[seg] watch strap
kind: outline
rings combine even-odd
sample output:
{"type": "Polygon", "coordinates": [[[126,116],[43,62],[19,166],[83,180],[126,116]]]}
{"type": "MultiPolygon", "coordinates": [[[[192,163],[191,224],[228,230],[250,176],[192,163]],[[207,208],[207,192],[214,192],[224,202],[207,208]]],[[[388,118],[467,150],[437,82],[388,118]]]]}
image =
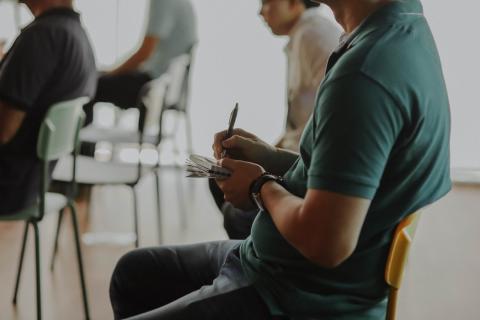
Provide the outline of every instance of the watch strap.
{"type": "Polygon", "coordinates": [[[263,201],[261,200],[260,193],[262,187],[266,182],[270,181],[274,181],[285,187],[285,181],[283,177],[272,174],[268,172],[265,172],[253,181],[252,182],[249,189],[252,202],[255,203],[260,210],[265,210],[263,206],[263,201]]]}

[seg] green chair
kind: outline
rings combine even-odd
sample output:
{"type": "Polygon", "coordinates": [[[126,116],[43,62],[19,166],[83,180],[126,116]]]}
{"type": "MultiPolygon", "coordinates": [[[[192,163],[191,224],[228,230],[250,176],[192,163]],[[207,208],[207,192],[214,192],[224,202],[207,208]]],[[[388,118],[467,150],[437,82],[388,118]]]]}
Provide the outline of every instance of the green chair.
{"type": "Polygon", "coordinates": [[[77,217],[73,200],[59,194],[47,192],[50,179],[49,166],[51,162],[69,154],[74,150],[79,130],[83,121],[82,106],[87,102],[89,98],[80,98],[58,103],[52,106],[47,113],[40,129],[37,144],[37,155],[41,162],[40,174],[41,178],[37,204],[31,207],[23,209],[10,215],[0,215],[0,221],[25,221],[25,228],[21,250],[20,259],[12,304],[16,304],[27,238],[30,224],[33,228],[35,240],[36,286],[37,308],[37,319],[42,319],[41,296],[41,282],[40,243],[38,223],[43,219],[45,213],[59,212],[68,207],[71,213],[74,231],[76,248],[85,314],[85,318],[89,319],[89,311],[79,236],[77,217]]]}

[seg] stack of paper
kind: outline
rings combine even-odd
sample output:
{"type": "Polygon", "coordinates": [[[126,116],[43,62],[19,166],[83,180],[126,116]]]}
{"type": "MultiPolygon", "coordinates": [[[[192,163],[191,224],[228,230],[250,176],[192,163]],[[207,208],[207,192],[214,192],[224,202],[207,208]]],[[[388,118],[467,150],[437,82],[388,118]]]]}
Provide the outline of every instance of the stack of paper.
{"type": "Polygon", "coordinates": [[[214,159],[209,158],[198,155],[190,155],[186,161],[186,165],[187,177],[202,178],[224,179],[229,177],[232,173],[227,169],[218,165],[214,159]]]}

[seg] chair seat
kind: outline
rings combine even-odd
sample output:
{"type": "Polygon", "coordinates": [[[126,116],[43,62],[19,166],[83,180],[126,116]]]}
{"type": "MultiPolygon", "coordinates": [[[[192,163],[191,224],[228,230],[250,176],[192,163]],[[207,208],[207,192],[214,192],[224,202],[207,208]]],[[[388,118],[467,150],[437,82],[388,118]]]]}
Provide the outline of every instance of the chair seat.
{"type": "MultiPolygon", "coordinates": [[[[103,141],[107,141],[115,144],[124,143],[138,143],[140,139],[140,135],[138,131],[133,131],[120,128],[101,128],[93,125],[89,125],[80,131],[80,140],[85,142],[94,143],[103,141]]],[[[143,142],[147,143],[156,144],[157,142],[157,136],[153,135],[143,135],[143,142]]]]}
{"type": "MultiPolygon", "coordinates": [[[[64,195],[57,193],[46,193],[46,209],[45,213],[49,213],[58,212],[68,205],[68,199],[64,195]]],[[[29,220],[27,219],[38,217],[39,213],[38,209],[38,205],[35,205],[28,208],[23,209],[10,215],[1,215],[0,218],[1,221],[8,221],[29,220]]]]}
{"type": "MultiPolygon", "coordinates": [[[[76,182],[80,184],[93,185],[114,185],[135,184],[139,178],[137,165],[111,162],[100,162],[90,157],[82,156],[77,156],[76,182]]],[[[72,180],[72,170],[73,160],[72,156],[67,156],[69,157],[62,158],[57,164],[53,173],[53,179],[57,181],[68,182],[72,180]]],[[[147,173],[150,169],[146,168],[142,168],[142,174],[147,173]]]]}

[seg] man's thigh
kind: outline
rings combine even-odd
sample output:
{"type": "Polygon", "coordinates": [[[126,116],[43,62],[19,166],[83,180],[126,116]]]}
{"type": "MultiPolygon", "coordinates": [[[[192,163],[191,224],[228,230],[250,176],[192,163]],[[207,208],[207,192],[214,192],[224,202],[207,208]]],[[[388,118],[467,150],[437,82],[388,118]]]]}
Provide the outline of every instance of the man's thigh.
{"type": "Polygon", "coordinates": [[[244,274],[241,265],[238,253],[238,248],[233,249],[235,250],[230,251],[227,258],[223,264],[218,275],[211,284],[205,285],[198,289],[168,304],[145,313],[131,317],[130,320],[158,320],[173,319],[177,320],[190,319],[202,319],[221,320],[225,319],[240,320],[272,319],[269,312],[268,308],[258,293],[244,274]]]}
{"type": "Polygon", "coordinates": [[[139,99],[139,95],[142,88],[151,78],[148,74],[137,71],[117,75],[100,75],[98,82],[95,101],[102,102],[110,102],[123,109],[125,109],[137,107],[139,99]]]}
{"type": "Polygon", "coordinates": [[[199,244],[179,246],[167,246],[155,248],[148,248],[135,250],[123,256],[117,264],[111,280],[110,293],[113,308],[117,319],[137,314],[163,306],[203,286],[211,284],[219,274],[229,252],[234,248],[239,246],[240,242],[236,241],[220,241],[199,244]]]}

